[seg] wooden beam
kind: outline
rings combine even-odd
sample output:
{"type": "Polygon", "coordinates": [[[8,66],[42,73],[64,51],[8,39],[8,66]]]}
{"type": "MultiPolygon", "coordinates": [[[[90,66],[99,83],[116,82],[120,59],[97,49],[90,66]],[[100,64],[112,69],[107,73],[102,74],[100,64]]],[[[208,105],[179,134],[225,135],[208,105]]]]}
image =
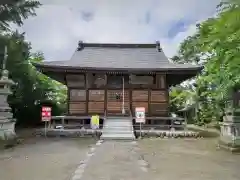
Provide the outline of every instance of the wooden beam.
{"type": "Polygon", "coordinates": [[[70,95],[69,88],[67,83],[66,72],[64,74],[64,80],[65,84],[67,87],[67,114],[69,114],[69,105],[70,95]]]}
{"type": "Polygon", "coordinates": [[[108,113],[107,112],[107,90],[108,78],[106,73],[105,76],[105,81],[104,94],[104,112],[108,113]]]}
{"type": "Polygon", "coordinates": [[[85,83],[86,97],[86,112],[88,115],[89,111],[88,112],[89,108],[89,106],[88,108],[89,102],[89,90],[87,86],[88,86],[88,77],[86,72],[84,75],[85,83]]]}

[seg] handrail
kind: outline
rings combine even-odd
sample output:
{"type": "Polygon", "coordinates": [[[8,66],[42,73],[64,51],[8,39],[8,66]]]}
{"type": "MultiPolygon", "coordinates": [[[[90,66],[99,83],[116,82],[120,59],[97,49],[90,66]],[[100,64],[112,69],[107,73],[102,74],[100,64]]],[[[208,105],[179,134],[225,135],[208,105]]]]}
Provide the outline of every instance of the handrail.
{"type": "Polygon", "coordinates": [[[104,113],[104,121],[106,119],[107,115],[107,110],[105,108],[104,113]]]}
{"type": "Polygon", "coordinates": [[[107,116],[107,110],[105,108],[104,112],[103,125],[104,128],[106,122],[107,116]]]}
{"type": "MultiPolygon", "coordinates": [[[[64,118],[67,119],[86,119],[92,117],[90,116],[75,116],[72,115],[68,116],[51,116],[51,119],[55,120],[64,118]]],[[[160,117],[156,116],[158,117],[152,116],[154,117],[146,117],[146,120],[150,119],[153,120],[179,120],[184,121],[184,118],[178,117],[168,117],[158,116],[160,117]]],[[[104,116],[99,116],[105,118],[107,117],[107,114],[105,110],[104,116]]],[[[131,116],[133,120],[134,119],[136,118],[135,116],[131,116]]]]}

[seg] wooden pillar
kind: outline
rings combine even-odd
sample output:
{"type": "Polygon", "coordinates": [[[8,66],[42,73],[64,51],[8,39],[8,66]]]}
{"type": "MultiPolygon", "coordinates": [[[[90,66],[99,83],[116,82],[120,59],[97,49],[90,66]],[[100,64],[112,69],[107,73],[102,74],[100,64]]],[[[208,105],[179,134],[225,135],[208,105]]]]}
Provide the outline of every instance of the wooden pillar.
{"type": "Polygon", "coordinates": [[[89,115],[88,110],[89,96],[88,82],[88,75],[86,72],[84,76],[85,76],[85,84],[86,98],[86,115],[89,115]]]}
{"type": "Polygon", "coordinates": [[[66,78],[67,74],[68,73],[65,73],[64,78],[65,84],[67,87],[67,115],[71,114],[70,113],[69,104],[70,104],[69,100],[70,102],[70,91],[68,86],[67,77],[66,78]]]}
{"type": "Polygon", "coordinates": [[[106,73],[105,75],[105,80],[104,93],[104,116],[106,111],[107,114],[107,87],[108,81],[107,77],[108,77],[106,73]]]}

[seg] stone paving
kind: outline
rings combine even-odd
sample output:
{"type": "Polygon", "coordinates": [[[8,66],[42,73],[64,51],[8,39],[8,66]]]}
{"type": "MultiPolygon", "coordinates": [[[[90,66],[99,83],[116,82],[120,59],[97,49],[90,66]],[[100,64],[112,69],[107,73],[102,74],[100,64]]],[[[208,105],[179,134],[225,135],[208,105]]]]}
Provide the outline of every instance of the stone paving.
{"type": "Polygon", "coordinates": [[[94,150],[96,151],[92,154],[91,158],[84,167],[84,172],[79,169],[77,169],[81,172],[81,176],[77,176],[73,177],[73,180],[92,180],[96,179],[101,180],[145,180],[149,177],[147,168],[148,164],[142,157],[137,146],[136,142],[112,141],[105,141],[94,150]]]}

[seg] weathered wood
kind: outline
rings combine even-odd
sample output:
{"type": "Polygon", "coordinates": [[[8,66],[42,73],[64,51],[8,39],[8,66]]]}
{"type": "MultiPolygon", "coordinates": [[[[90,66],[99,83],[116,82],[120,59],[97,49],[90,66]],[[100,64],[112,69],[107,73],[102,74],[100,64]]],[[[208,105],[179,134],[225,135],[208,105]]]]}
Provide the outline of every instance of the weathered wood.
{"type": "Polygon", "coordinates": [[[100,74],[96,73],[98,74],[93,73],[95,74],[91,73],[88,73],[87,76],[87,88],[104,88],[106,86],[107,80],[105,74],[101,73],[103,74],[98,73],[100,74]]]}
{"type": "Polygon", "coordinates": [[[164,74],[157,74],[156,77],[156,88],[161,89],[165,89],[166,87],[166,75],[164,74]]]}
{"type": "Polygon", "coordinates": [[[70,95],[70,101],[86,101],[86,90],[78,89],[69,89],[70,93],[69,97],[70,95]]]}
{"type": "Polygon", "coordinates": [[[161,76],[160,79],[160,88],[165,89],[166,87],[166,74],[165,74],[161,76]]]}
{"type": "Polygon", "coordinates": [[[145,112],[148,113],[149,109],[148,106],[148,102],[132,102],[133,114],[135,113],[135,108],[138,107],[144,107],[145,108],[145,112]]]}
{"type": "Polygon", "coordinates": [[[122,88],[123,86],[123,81],[122,76],[108,75],[107,80],[107,84],[108,88],[122,88]]]}
{"type": "Polygon", "coordinates": [[[100,90],[89,90],[89,101],[104,101],[105,93],[105,92],[106,91],[102,90],[98,89],[100,90]]]}
{"type": "MultiPolygon", "coordinates": [[[[107,105],[107,111],[108,113],[112,111],[113,112],[122,112],[122,102],[108,102],[107,105]]],[[[125,110],[129,110],[130,108],[129,102],[125,102],[124,104],[125,110]]]]}
{"type": "Polygon", "coordinates": [[[104,101],[102,102],[89,102],[88,105],[88,113],[97,113],[104,114],[104,101]]]}
{"type": "Polygon", "coordinates": [[[151,102],[149,106],[150,106],[151,115],[163,115],[167,114],[168,110],[168,104],[166,103],[153,103],[151,102]]]}
{"type": "Polygon", "coordinates": [[[132,101],[148,101],[148,90],[133,90],[132,93],[132,101]]]}
{"type": "MultiPolygon", "coordinates": [[[[56,120],[61,120],[62,118],[67,119],[78,120],[91,119],[91,116],[77,116],[71,115],[69,116],[52,116],[51,119],[56,120]]],[[[177,118],[170,117],[154,116],[150,116],[145,118],[148,120],[150,119],[155,120],[175,120],[184,121],[184,118],[177,117],[177,118]]],[[[100,119],[105,119],[103,118],[105,117],[100,115],[100,119]]],[[[136,119],[136,117],[134,116],[131,117],[134,119],[136,119]]]]}
{"type": "MultiPolygon", "coordinates": [[[[121,90],[107,90],[107,100],[108,102],[113,101],[121,101],[122,103],[123,99],[123,91],[121,90]]],[[[129,90],[127,89],[125,89],[124,94],[124,101],[129,101],[129,90]]]]}
{"type": "Polygon", "coordinates": [[[86,112],[86,102],[69,102],[69,113],[72,114],[85,114],[86,112]]]}
{"type": "Polygon", "coordinates": [[[153,81],[154,79],[155,78],[151,75],[133,75],[133,74],[129,76],[129,83],[132,84],[136,84],[147,85],[151,85],[155,82],[153,81]]]}
{"type": "Polygon", "coordinates": [[[66,76],[67,86],[70,87],[74,88],[79,87],[84,88],[85,86],[85,75],[83,74],[67,74],[66,76]]]}
{"type": "Polygon", "coordinates": [[[166,91],[154,90],[151,91],[151,96],[150,101],[155,102],[163,102],[167,101],[166,95],[166,91]]]}
{"type": "Polygon", "coordinates": [[[89,96],[89,89],[87,87],[87,74],[85,74],[85,84],[86,98],[86,112],[88,112],[88,108],[89,96]]]}
{"type": "MultiPolygon", "coordinates": [[[[105,110],[109,114],[114,115],[118,115],[122,113],[123,89],[118,87],[122,86],[121,75],[120,77],[110,75],[96,74],[89,73],[85,75],[86,88],[75,88],[69,87],[69,114],[88,114],[90,115],[94,113],[100,114],[104,114],[105,110]],[[107,80],[111,76],[110,81],[111,87],[108,87],[107,80]],[[114,82],[114,78],[116,81],[116,77],[120,81],[114,82]],[[114,87],[114,83],[119,84],[114,87]]],[[[131,80],[136,81],[132,84],[128,83],[129,78],[125,78],[125,84],[130,86],[125,86],[124,93],[124,105],[127,114],[131,110],[134,115],[136,107],[144,107],[146,111],[146,116],[165,116],[168,112],[168,96],[166,86],[166,78],[165,74],[160,74],[154,75],[153,73],[152,78],[145,76],[136,76],[131,80]]]]}

